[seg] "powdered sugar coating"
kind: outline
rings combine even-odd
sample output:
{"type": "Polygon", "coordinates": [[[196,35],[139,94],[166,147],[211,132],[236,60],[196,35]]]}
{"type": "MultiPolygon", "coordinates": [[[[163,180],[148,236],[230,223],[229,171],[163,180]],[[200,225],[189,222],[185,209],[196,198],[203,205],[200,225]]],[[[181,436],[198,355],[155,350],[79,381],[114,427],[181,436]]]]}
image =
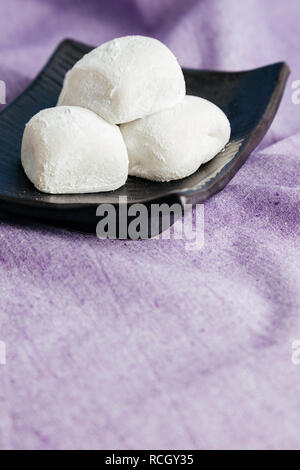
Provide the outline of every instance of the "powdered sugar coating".
{"type": "Polygon", "coordinates": [[[230,123],[222,110],[212,103],[204,99],[193,96],[186,96],[183,101],[172,108],[145,117],[126,124],[121,125],[121,131],[127,147],[129,162],[129,174],[135,176],[158,181],[168,181],[183,178],[195,172],[200,165],[210,160],[226,145],[230,137],[230,123]]]}
{"type": "Polygon", "coordinates": [[[36,114],[26,125],[22,142],[21,161],[26,174],[37,189],[43,192],[56,194],[71,193],[86,193],[115,190],[124,184],[128,175],[128,158],[125,145],[118,127],[108,123],[92,111],[78,107],[64,106],[45,109],[36,114]]]}
{"type": "Polygon", "coordinates": [[[182,100],[185,94],[185,82],[181,68],[172,52],[166,46],[156,39],[142,36],[125,36],[105,43],[93,50],[76,63],[72,69],[66,75],[62,91],[58,101],[58,105],[76,105],[88,108],[101,116],[109,122],[118,124],[131,121],[144,116],[173,106],[182,100]]]}

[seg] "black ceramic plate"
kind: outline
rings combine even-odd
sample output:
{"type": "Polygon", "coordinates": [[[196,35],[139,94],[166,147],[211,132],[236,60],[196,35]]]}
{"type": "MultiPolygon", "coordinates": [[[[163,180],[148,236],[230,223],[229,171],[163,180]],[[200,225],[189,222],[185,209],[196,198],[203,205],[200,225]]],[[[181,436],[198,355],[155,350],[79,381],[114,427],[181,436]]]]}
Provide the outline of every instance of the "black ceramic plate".
{"type": "Polygon", "coordinates": [[[230,120],[232,132],[230,141],[222,152],[192,175],[184,179],[167,183],[153,182],[130,176],[125,186],[115,191],[103,193],[67,195],[48,195],[37,191],[24,174],[20,161],[21,140],[25,124],[32,116],[42,109],[55,106],[60,92],[65,74],[83,55],[91,50],[90,46],[70,40],[64,40],[58,47],[42,71],[25,92],[0,114],[0,210],[22,216],[41,219],[47,222],[66,226],[74,229],[94,231],[97,222],[96,209],[100,203],[111,203],[118,206],[119,196],[127,196],[128,204],[140,202],[147,203],[188,203],[203,202],[225,187],[260,141],[270,126],[280,102],[289,72],[287,65],[283,63],[278,63],[254,70],[239,72],[224,72],[184,69],[188,94],[197,95],[212,101],[224,111],[230,120]]]}

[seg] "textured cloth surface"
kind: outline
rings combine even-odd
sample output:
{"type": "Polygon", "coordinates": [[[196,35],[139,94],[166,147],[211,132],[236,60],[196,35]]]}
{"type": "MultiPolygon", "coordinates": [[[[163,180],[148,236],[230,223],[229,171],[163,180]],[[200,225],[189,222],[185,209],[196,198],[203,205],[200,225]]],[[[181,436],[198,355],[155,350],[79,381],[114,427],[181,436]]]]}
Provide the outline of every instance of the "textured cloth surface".
{"type": "Polygon", "coordinates": [[[124,34],[143,34],[159,38],[170,47],[184,66],[230,70],[248,69],[286,59],[292,71],[282,104],[268,134],[228,186],[205,204],[205,243],[201,250],[186,250],[184,241],[100,241],[96,237],[17,220],[0,219],[0,340],[5,341],[7,350],[6,365],[0,365],[0,448],[5,449],[128,449],[299,448],[300,416],[300,367],[292,363],[292,342],[300,337],[299,292],[299,180],[300,106],[292,102],[292,82],[300,79],[299,0],[263,0],[151,0],[69,1],[11,0],[0,5],[0,79],[6,82],[8,103],[28,85],[63,38],[70,37],[95,45],[124,34]]]}

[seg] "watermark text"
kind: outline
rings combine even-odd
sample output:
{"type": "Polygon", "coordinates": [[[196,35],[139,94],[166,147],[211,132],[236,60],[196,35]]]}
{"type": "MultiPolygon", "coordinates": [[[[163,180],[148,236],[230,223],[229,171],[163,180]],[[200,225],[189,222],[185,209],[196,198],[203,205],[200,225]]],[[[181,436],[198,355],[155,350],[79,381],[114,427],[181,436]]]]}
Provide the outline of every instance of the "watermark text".
{"type": "Polygon", "coordinates": [[[6,85],[4,81],[0,80],[0,104],[6,104],[6,85]]]}

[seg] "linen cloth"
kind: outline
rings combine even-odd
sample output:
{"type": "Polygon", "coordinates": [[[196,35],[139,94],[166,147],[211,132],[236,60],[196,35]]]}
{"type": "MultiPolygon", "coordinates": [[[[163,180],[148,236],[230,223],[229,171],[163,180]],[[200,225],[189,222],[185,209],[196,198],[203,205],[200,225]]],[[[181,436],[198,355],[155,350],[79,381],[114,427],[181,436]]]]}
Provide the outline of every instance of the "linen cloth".
{"type": "Polygon", "coordinates": [[[158,38],[169,46],[183,66],[225,70],[249,69],[283,60],[289,63],[291,74],[281,106],[268,134],[227,187],[204,205],[204,247],[199,250],[187,250],[183,240],[109,241],[28,221],[10,220],[0,216],[0,339],[6,343],[6,365],[0,365],[0,449],[251,449],[300,448],[300,366],[292,362],[292,342],[300,338],[299,297],[299,181],[300,105],[294,104],[292,83],[300,78],[299,0],[206,0],[151,0],[69,1],[11,0],[0,4],[0,79],[7,83],[7,104],[31,82],[61,40],[69,37],[94,45],[126,34],[143,34],[158,38]]]}

